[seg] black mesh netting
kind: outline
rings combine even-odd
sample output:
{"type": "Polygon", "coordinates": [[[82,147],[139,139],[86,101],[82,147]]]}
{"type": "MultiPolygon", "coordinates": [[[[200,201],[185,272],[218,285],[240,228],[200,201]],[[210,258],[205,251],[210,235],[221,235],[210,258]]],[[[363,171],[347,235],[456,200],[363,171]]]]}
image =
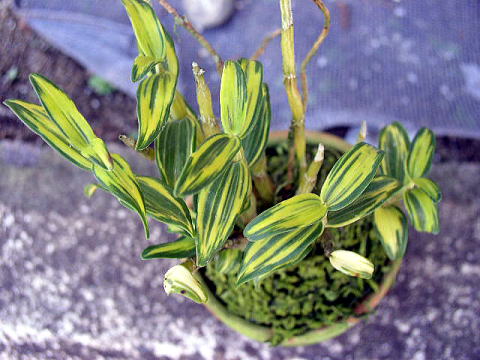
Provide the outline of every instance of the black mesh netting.
{"type": "MultiPolygon", "coordinates": [[[[429,126],[440,134],[480,137],[480,3],[476,0],[351,0],[335,1],[331,0],[326,2],[332,12],[333,22],[331,34],[310,67],[311,104],[308,112],[307,127],[316,128],[357,124],[366,119],[372,128],[396,120],[402,121],[412,130],[421,126],[429,126]]],[[[31,26],[53,44],[120,88],[132,94],[136,91],[129,80],[131,63],[136,54],[135,41],[120,0],[92,0],[74,1],[52,0],[17,0],[18,12],[27,19],[31,26]]],[[[204,32],[225,59],[251,55],[265,34],[281,26],[277,0],[238,0],[236,13],[226,25],[204,32]]],[[[160,16],[174,36],[182,67],[180,88],[193,100],[194,85],[190,70],[191,61],[197,61],[210,72],[212,87],[218,91],[218,80],[211,60],[185,30],[173,27],[173,21],[165,12],[159,9],[160,16]]],[[[266,69],[266,80],[270,83],[274,113],[274,128],[287,128],[290,116],[282,86],[280,49],[277,39],[262,58],[266,69]]],[[[310,0],[296,0],[294,6],[296,24],[297,58],[302,58],[321,29],[323,17],[310,0]]],[[[178,7],[180,1],[171,1],[178,7]]]]}

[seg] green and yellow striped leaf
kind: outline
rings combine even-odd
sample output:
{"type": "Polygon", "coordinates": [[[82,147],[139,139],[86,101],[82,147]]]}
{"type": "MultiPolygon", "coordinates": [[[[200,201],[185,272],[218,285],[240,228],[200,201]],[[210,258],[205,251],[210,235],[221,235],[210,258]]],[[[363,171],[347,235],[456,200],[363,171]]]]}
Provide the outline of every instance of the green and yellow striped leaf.
{"type": "Polygon", "coordinates": [[[310,193],[295,196],[289,199],[283,201],[263,212],[251,221],[244,229],[244,236],[248,238],[252,242],[260,240],[301,227],[305,227],[321,220],[326,215],[327,209],[320,199],[318,195],[310,193]]]}
{"type": "Polygon", "coordinates": [[[170,108],[174,98],[177,78],[167,73],[162,73],[149,76],[141,82],[137,90],[137,110],[139,126],[139,133],[136,146],[137,150],[142,150],[148,147],[157,137],[168,119],[170,112],[170,108]]]}
{"type": "Polygon", "coordinates": [[[176,54],[175,47],[174,43],[169,33],[165,31],[166,47],[166,57],[164,63],[164,70],[176,78],[178,78],[179,72],[179,65],[178,58],[176,54]]]}
{"type": "Polygon", "coordinates": [[[176,90],[173,102],[172,103],[170,111],[170,119],[168,120],[181,120],[189,117],[189,111],[191,110],[185,100],[185,99],[181,93],[177,90],[176,90]]]}
{"type": "Polygon", "coordinates": [[[240,148],[240,142],[238,138],[223,134],[217,134],[209,138],[189,157],[181,174],[177,181],[175,188],[175,193],[178,197],[198,193],[204,187],[208,185],[224,172],[234,157],[238,152],[240,148]]]}
{"type": "Polygon", "coordinates": [[[140,80],[145,77],[148,73],[154,69],[155,65],[162,61],[151,56],[139,55],[135,58],[134,65],[133,64],[131,76],[132,82],[136,82],[140,80]]]}
{"type": "Polygon", "coordinates": [[[336,269],[349,276],[358,277],[366,279],[370,279],[372,277],[374,270],[374,266],[369,260],[362,256],[356,253],[351,251],[341,250],[335,250],[330,254],[329,259],[332,266],[336,269]]]}
{"type": "Polygon", "coordinates": [[[365,143],[358,143],[337,161],[328,175],[322,187],[320,196],[321,200],[325,203],[329,211],[334,211],[339,210],[351,203],[360,196],[373,179],[383,156],[383,152],[378,150],[372,146],[365,143]]]}
{"type": "Polygon", "coordinates": [[[218,254],[215,260],[215,270],[220,273],[226,274],[237,273],[239,270],[241,265],[243,253],[241,249],[225,249],[218,254]]]}
{"type": "Polygon", "coordinates": [[[45,110],[49,117],[57,126],[60,133],[64,135],[65,139],[69,144],[80,152],[82,156],[86,158],[90,161],[108,170],[112,170],[112,163],[107,149],[104,142],[94,134],[92,129],[84,117],[78,110],[73,101],[68,97],[66,93],[46,78],[38,74],[31,74],[30,80],[45,110]]]}
{"type": "Polygon", "coordinates": [[[420,189],[426,193],[434,202],[438,203],[442,198],[442,193],[438,185],[433,181],[427,178],[415,178],[417,179],[413,179],[413,183],[420,189]]]}
{"type": "MultiPolygon", "coordinates": [[[[286,268],[287,267],[293,266],[301,261],[308,256],[308,255],[312,250],[315,245],[311,243],[311,245],[307,247],[300,253],[284,264],[280,266],[276,267],[275,271],[286,268]]],[[[271,273],[266,273],[264,274],[254,278],[254,282],[256,286],[257,285],[261,282],[260,281],[267,277],[271,275],[271,273]]]]}
{"type": "Polygon", "coordinates": [[[247,104],[247,88],[245,75],[239,64],[234,61],[226,61],[224,67],[222,75],[220,93],[221,119],[224,131],[229,134],[243,137],[248,129],[246,122],[247,104]]]}
{"type": "Polygon", "coordinates": [[[197,303],[206,303],[208,299],[207,291],[204,287],[192,274],[192,270],[187,268],[185,264],[181,264],[173,267],[166,272],[164,279],[164,288],[167,295],[174,293],[182,295],[192,300],[197,303]]]}
{"type": "Polygon", "coordinates": [[[422,128],[416,135],[411,145],[407,163],[408,172],[411,178],[419,178],[427,175],[430,169],[436,146],[436,141],[435,136],[432,131],[426,128],[422,128]]]}
{"type": "Polygon", "coordinates": [[[328,220],[327,227],[342,227],[357,221],[362,218],[370,214],[379,207],[402,187],[401,183],[397,180],[393,178],[385,176],[380,176],[375,178],[374,178],[366,189],[355,201],[338,211],[332,211],[328,213],[328,220]]]}
{"type": "Polygon", "coordinates": [[[415,188],[404,192],[404,202],[411,221],[414,227],[417,231],[437,234],[439,231],[439,223],[438,204],[433,201],[424,191],[418,188],[415,188]]]}
{"type": "Polygon", "coordinates": [[[409,152],[410,143],[408,134],[403,126],[400,123],[396,122],[387,126],[381,131],[379,139],[379,148],[384,151],[385,154],[380,165],[380,172],[381,174],[393,177],[403,182],[405,178],[406,165],[409,152]]]}
{"type": "Polygon", "coordinates": [[[207,187],[202,189],[198,195],[197,212],[197,266],[205,266],[223,246],[230,235],[236,219],[241,212],[244,203],[251,190],[251,181],[249,169],[245,161],[238,161],[230,165],[227,171],[216,179],[207,187]]]}
{"type": "Polygon", "coordinates": [[[143,55],[148,56],[163,61],[166,55],[165,33],[163,27],[153,9],[146,1],[140,0],[122,0],[131,22],[137,41],[139,52],[143,55]]]}
{"type": "Polygon", "coordinates": [[[408,223],[406,218],[402,211],[398,207],[391,205],[392,206],[383,207],[376,210],[374,214],[374,222],[376,230],[380,237],[381,242],[386,253],[390,260],[395,260],[403,257],[406,250],[408,239],[408,223]]]}
{"type": "Polygon", "coordinates": [[[251,60],[243,58],[238,61],[245,75],[247,91],[247,106],[244,126],[244,133],[239,135],[243,138],[253,125],[253,121],[258,121],[260,114],[263,110],[262,98],[263,96],[262,92],[263,76],[263,65],[258,61],[251,60]]]}
{"type": "Polygon", "coordinates": [[[68,160],[79,167],[86,170],[93,170],[93,163],[86,158],[76,149],[71,147],[64,134],[62,134],[57,125],[50,119],[42,106],[18,100],[7,100],[4,103],[26,126],[41,137],[44,141],[68,160]]]}
{"type": "Polygon", "coordinates": [[[111,154],[114,165],[113,170],[108,171],[99,166],[94,166],[94,173],[100,184],[104,188],[116,196],[123,205],[137,212],[140,216],[144,225],[146,237],[149,238],[149,230],[147,217],[144,200],[137,181],[128,163],[118,154],[111,154]]]}
{"type": "Polygon", "coordinates": [[[241,140],[245,155],[246,158],[250,167],[254,165],[263,153],[268,140],[271,120],[271,110],[268,86],[263,83],[261,101],[259,105],[260,111],[256,113],[250,129],[247,133],[245,137],[241,140]]]}
{"type": "Polygon", "coordinates": [[[156,162],[162,176],[163,181],[173,189],[175,186],[176,181],[179,177],[188,159],[195,149],[196,137],[196,130],[194,125],[190,119],[186,118],[179,120],[168,121],[155,142],[155,152],[156,162]]]}
{"type": "Polygon", "coordinates": [[[195,246],[195,240],[190,237],[183,236],[178,239],[174,241],[151,246],[148,247],[143,251],[141,256],[144,260],[160,258],[177,258],[177,259],[194,257],[196,253],[195,246]]]}
{"type": "Polygon", "coordinates": [[[149,177],[138,176],[137,180],[144,199],[147,214],[159,221],[171,225],[175,226],[181,230],[186,235],[195,236],[195,231],[190,214],[189,210],[185,203],[182,199],[176,198],[171,194],[172,191],[155,178],[149,177]]]}
{"type": "Polygon", "coordinates": [[[255,242],[249,242],[245,250],[242,266],[237,279],[237,284],[241,284],[248,281],[272,272],[286,265],[298,260],[301,255],[307,256],[306,249],[319,238],[324,228],[321,220],[313,224],[299,228],[295,228],[290,231],[276,234],[255,242]]]}

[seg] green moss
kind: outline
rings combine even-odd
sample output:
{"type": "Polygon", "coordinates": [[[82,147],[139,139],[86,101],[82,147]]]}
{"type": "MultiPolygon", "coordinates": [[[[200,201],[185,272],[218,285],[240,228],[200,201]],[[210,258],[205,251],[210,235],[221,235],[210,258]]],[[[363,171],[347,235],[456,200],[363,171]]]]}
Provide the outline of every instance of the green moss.
{"type": "Polygon", "coordinates": [[[300,263],[280,270],[265,278],[256,287],[252,281],[239,287],[235,286],[236,274],[226,275],[215,272],[214,266],[208,265],[206,275],[213,283],[215,293],[231,312],[255,323],[273,327],[275,335],[271,342],[276,345],[283,340],[333,323],[351,316],[356,305],[370,293],[375,291],[388,268],[387,259],[372,227],[370,218],[342,229],[330,229],[322,236],[327,236],[332,240],[336,247],[356,251],[369,258],[377,266],[373,280],[366,280],[350,277],[334,270],[323,253],[322,247],[318,246],[300,263]]]}
{"type": "MultiPolygon", "coordinates": [[[[274,336],[271,342],[275,345],[290,337],[303,334],[310,330],[321,328],[346,318],[354,314],[354,308],[369,294],[375,291],[388,269],[388,260],[373,228],[371,217],[346,227],[337,229],[327,229],[321,237],[328,237],[334,247],[358,252],[374,263],[376,267],[374,277],[370,280],[357,279],[343,274],[335,270],[324,255],[322,246],[317,243],[310,254],[300,263],[282,269],[265,278],[255,285],[253,281],[236,288],[236,274],[225,275],[215,272],[214,262],[207,266],[206,273],[213,291],[231,312],[257,324],[268,326],[274,328],[274,336]]],[[[271,158],[269,166],[277,185],[285,182],[286,165],[285,156],[286,148],[279,146],[274,149],[269,149],[271,158]]],[[[340,154],[328,150],[317,186],[317,192],[328,172],[340,154]]],[[[315,150],[310,147],[310,152],[315,150]]]]}

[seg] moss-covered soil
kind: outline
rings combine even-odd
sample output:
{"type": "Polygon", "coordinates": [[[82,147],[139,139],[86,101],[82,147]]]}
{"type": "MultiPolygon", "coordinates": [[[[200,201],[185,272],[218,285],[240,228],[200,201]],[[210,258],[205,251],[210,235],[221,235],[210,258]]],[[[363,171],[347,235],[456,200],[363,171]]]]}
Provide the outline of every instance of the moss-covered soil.
{"type": "MultiPolygon", "coordinates": [[[[310,330],[317,329],[341,320],[353,315],[355,307],[369,294],[375,291],[388,269],[388,260],[377,237],[370,217],[344,228],[336,229],[327,229],[322,236],[322,240],[328,239],[334,247],[355,251],[366,257],[375,264],[376,269],[372,280],[359,279],[347,276],[333,269],[325,255],[322,246],[317,242],[308,256],[301,262],[277,271],[270,276],[263,279],[256,285],[252,281],[236,288],[236,274],[221,274],[216,272],[214,263],[207,267],[206,273],[213,291],[231,312],[255,323],[272,327],[275,335],[272,340],[273,345],[280,343],[283,339],[302,334],[310,330]]],[[[286,176],[286,149],[283,145],[268,149],[270,157],[269,169],[277,184],[285,184],[286,176]]],[[[325,160],[317,186],[318,191],[327,174],[340,154],[334,151],[327,151],[325,160]]],[[[288,184],[280,192],[278,201],[283,197],[282,192],[288,192],[288,184]]],[[[309,152],[313,152],[314,148],[310,147],[309,152]]]]}

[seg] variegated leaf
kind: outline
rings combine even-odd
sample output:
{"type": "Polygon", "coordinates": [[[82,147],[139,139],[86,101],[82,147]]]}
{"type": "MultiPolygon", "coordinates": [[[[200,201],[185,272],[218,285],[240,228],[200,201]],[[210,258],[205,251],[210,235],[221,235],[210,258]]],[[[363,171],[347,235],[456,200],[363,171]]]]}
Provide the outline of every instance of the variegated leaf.
{"type": "Polygon", "coordinates": [[[179,72],[179,66],[178,57],[177,57],[174,43],[169,33],[165,31],[166,47],[166,56],[164,64],[165,70],[166,71],[170,74],[176,78],[178,78],[179,72]]]}
{"type": "Polygon", "coordinates": [[[242,250],[233,248],[231,249],[226,249],[220,252],[217,256],[215,260],[215,269],[217,272],[226,274],[237,273],[240,268],[243,254],[242,250]]]}
{"type": "Polygon", "coordinates": [[[413,179],[414,184],[420,189],[426,193],[434,202],[438,203],[442,198],[442,194],[440,189],[438,185],[433,181],[427,178],[415,178],[417,179],[413,179]]]}
{"type": "Polygon", "coordinates": [[[236,219],[241,212],[244,203],[251,190],[251,181],[249,169],[245,161],[238,161],[230,165],[227,171],[220,176],[207,187],[202,189],[198,195],[197,212],[197,262],[198,266],[205,266],[210,260],[223,246],[230,235],[236,219]]]}
{"type": "Polygon", "coordinates": [[[18,100],[8,100],[3,103],[9,107],[22,122],[35,133],[42,137],[43,140],[67,159],[79,167],[86,170],[93,170],[93,163],[86,158],[76,149],[71,146],[66,137],[60,130],[56,124],[50,119],[42,106],[18,100]]]}
{"type": "Polygon", "coordinates": [[[438,204],[433,201],[425,192],[418,188],[415,188],[404,192],[404,202],[411,221],[416,230],[422,232],[428,232],[436,234],[439,232],[439,223],[438,204]]]}
{"type": "Polygon", "coordinates": [[[49,117],[57,126],[60,132],[69,144],[80,152],[82,156],[86,158],[90,161],[108,170],[112,170],[112,163],[108,151],[104,142],[94,134],[92,129],[84,117],[78,110],[73,101],[68,97],[66,93],[49,80],[41,75],[37,74],[31,74],[30,80],[45,110],[49,117]]]}
{"type": "MultiPolygon", "coordinates": [[[[307,247],[300,253],[284,264],[280,266],[276,267],[275,271],[278,271],[287,267],[293,266],[297,264],[308,256],[308,255],[312,250],[315,245],[313,244],[307,247]]],[[[271,273],[269,272],[254,278],[254,281],[255,285],[258,285],[262,279],[271,275],[271,273]]]]}
{"type": "Polygon", "coordinates": [[[168,119],[170,112],[170,107],[174,98],[177,78],[167,73],[162,73],[149,76],[141,82],[137,90],[137,110],[139,126],[139,133],[136,148],[142,150],[148,147],[157,137],[168,119]]]}
{"type": "Polygon", "coordinates": [[[223,134],[217,134],[209,138],[189,157],[181,174],[177,181],[175,188],[175,195],[182,196],[198,193],[204,187],[208,185],[224,172],[234,157],[238,152],[240,148],[240,142],[238,138],[223,134]]]}
{"type": "Polygon", "coordinates": [[[241,284],[253,279],[275,271],[287,264],[291,264],[294,261],[298,261],[301,255],[307,256],[306,249],[319,238],[324,229],[322,221],[317,221],[316,223],[299,228],[294,228],[287,232],[279,233],[255,242],[249,242],[245,250],[242,266],[237,279],[237,284],[241,284]]]}
{"type": "Polygon", "coordinates": [[[140,0],[122,0],[129,17],[136,37],[139,50],[141,54],[147,56],[163,61],[166,55],[165,33],[163,27],[153,9],[146,1],[140,0]]]}
{"type": "Polygon", "coordinates": [[[384,151],[385,154],[380,165],[380,172],[381,174],[393,177],[403,182],[405,178],[406,165],[409,152],[410,143],[408,134],[403,126],[400,123],[396,122],[387,126],[381,131],[379,139],[379,148],[384,151]]]}
{"type": "Polygon", "coordinates": [[[185,118],[188,118],[188,110],[189,112],[188,106],[182,94],[177,90],[175,93],[174,99],[171,106],[170,113],[170,120],[181,120],[185,118]]]}
{"type": "Polygon", "coordinates": [[[243,138],[253,125],[253,122],[258,121],[263,106],[262,101],[263,65],[258,61],[243,58],[238,61],[245,75],[247,91],[247,106],[244,126],[244,132],[239,135],[243,138]]]}
{"type": "Polygon", "coordinates": [[[259,105],[260,111],[256,112],[250,129],[247,133],[245,137],[241,140],[245,155],[248,162],[249,166],[253,166],[263,153],[268,140],[271,120],[271,110],[268,86],[263,83],[261,102],[259,105]]]}
{"type": "Polygon", "coordinates": [[[387,255],[392,261],[403,257],[406,250],[408,239],[408,223],[406,218],[402,211],[398,207],[391,205],[392,206],[383,207],[376,210],[374,214],[374,222],[376,230],[380,237],[384,249],[387,255]]]}
{"type": "Polygon", "coordinates": [[[370,214],[379,207],[402,187],[401,183],[393,178],[385,176],[375,177],[366,189],[355,201],[338,211],[333,211],[328,213],[328,222],[327,227],[342,227],[352,223],[370,214]]]}
{"type": "Polygon", "coordinates": [[[263,212],[251,221],[244,229],[244,236],[251,241],[257,241],[299,228],[308,226],[321,220],[326,215],[327,209],[320,199],[318,195],[310,193],[295,196],[289,199],[283,201],[263,212]]]}
{"type": "Polygon", "coordinates": [[[329,255],[329,260],[332,266],[336,269],[349,276],[358,277],[366,279],[370,279],[372,277],[374,270],[374,266],[369,260],[362,256],[356,253],[351,251],[341,250],[335,250],[329,255]]]}
{"type": "Polygon", "coordinates": [[[329,173],[322,187],[320,196],[321,200],[325,203],[329,211],[335,211],[343,208],[358,198],[370,183],[375,175],[383,156],[383,152],[378,150],[372,146],[365,143],[358,143],[337,161],[329,173]]]}
{"type": "Polygon", "coordinates": [[[192,275],[192,270],[187,268],[183,263],[170,268],[165,275],[164,282],[164,286],[165,292],[169,295],[172,293],[176,293],[184,296],[192,300],[197,303],[206,303],[208,300],[207,292],[203,285],[192,275]]]}
{"type": "Polygon", "coordinates": [[[245,122],[247,109],[247,88],[245,75],[238,63],[234,61],[226,61],[224,67],[222,75],[220,93],[221,119],[224,130],[226,133],[238,136],[243,137],[248,129],[248,127],[245,122]]]}
{"type": "Polygon", "coordinates": [[[104,188],[116,196],[123,205],[137,212],[140,216],[144,225],[146,237],[149,238],[149,230],[147,217],[144,200],[137,181],[128,163],[118,154],[112,154],[112,158],[114,165],[113,170],[108,171],[99,166],[94,166],[94,173],[100,184],[104,188]]]}
{"type": "Polygon", "coordinates": [[[136,57],[132,70],[131,78],[134,83],[140,80],[145,77],[148,73],[154,69],[155,65],[161,62],[161,60],[150,56],[140,55],[136,57]]]}
{"type": "Polygon", "coordinates": [[[179,177],[188,159],[195,149],[195,145],[196,141],[195,136],[196,132],[195,127],[190,119],[186,118],[180,120],[168,121],[155,142],[156,163],[160,171],[164,182],[173,189],[175,186],[176,181],[179,177]]]}
{"type": "Polygon", "coordinates": [[[194,148],[200,145],[205,140],[205,135],[203,131],[199,120],[196,113],[192,108],[186,101],[183,95],[177,90],[174,97],[170,111],[170,117],[169,121],[174,121],[179,120],[188,119],[195,131],[195,139],[194,148]]]}
{"type": "Polygon", "coordinates": [[[432,131],[426,128],[422,128],[416,135],[410,147],[410,151],[407,162],[408,172],[411,178],[419,178],[427,175],[430,169],[436,146],[436,141],[435,136],[432,131]]]}
{"type": "Polygon", "coordinates": [[[183,236],[178,239],[174,241],[151,246],[147,247],[142,253],[142,259],[146,260],[150,259],[163,258],[177,258],[177,259],[194,257],[196,253],[195,246],[195,240],[190,237],[183,236]]]}
{"type": "Polygon", "coordinates": [[[166,187],[157,178],[137,176],[137,180],[144,198],[146,210],[147,214],[159,221],[178,227],[186,235],[195,236],[195,230],[191,218],[189,210],[183,200],[175,197],[171,194],[171,190],[166,187]]]}

